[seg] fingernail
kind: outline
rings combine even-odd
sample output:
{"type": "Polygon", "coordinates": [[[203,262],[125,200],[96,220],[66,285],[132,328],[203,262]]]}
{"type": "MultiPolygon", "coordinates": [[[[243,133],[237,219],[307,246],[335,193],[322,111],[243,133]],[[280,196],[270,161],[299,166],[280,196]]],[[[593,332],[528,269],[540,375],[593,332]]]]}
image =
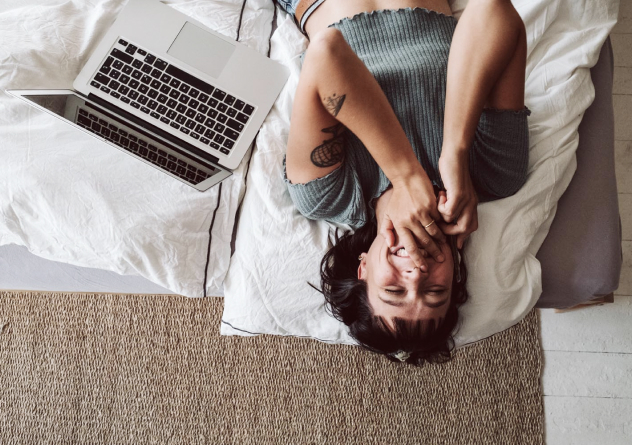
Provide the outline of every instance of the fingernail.
{"type": "Polygon", "coordinates": [[[439,255],[437,258],[437,259],[439,262],[443,262],[445,259],[444,255],[439,255]]]}

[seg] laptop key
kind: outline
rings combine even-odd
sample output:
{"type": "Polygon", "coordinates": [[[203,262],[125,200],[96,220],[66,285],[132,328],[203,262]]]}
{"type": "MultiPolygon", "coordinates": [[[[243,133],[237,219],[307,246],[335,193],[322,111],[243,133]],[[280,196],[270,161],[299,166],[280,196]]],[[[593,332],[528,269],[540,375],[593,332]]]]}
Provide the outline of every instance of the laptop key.
{"type": "Polygon", "coordinates": [[[132,61],[132,66],[137,69],[141,69],[143,65],[143,63],[142,61],[138,59],[134,59],[133,63],[132,61]]]}
{"type": "Polygon", "coordinates": [[[168,108],[163,105],[160,105],[157,110],[158,112],[159,113],[163,115],[168,111],[168,108]]]}
{"type": "Polygon", "coordinates": [[[239,134],[233,130],[229,128],[226,128],[223,133],[226,136],[234,141],[238,140],[239,134]]]}
{"type": "Polygon", "coordinates": [[[119,70],[123,68],[124,64],[120,60],[116,60],[112,65],[115,69],[119,70]]]}
{"type": "Polygon", "coordinates": [[[102,73],[107,75],[110,72],[111,68],[110,66],[105,66],[105,65],[101,67],[99,71],[102,73]]]}
{"type": "Polygon", "coordinates": [[[226,127],[218,122],[214,127],[213,129],[219,132],[223,132],[226,127]]]}
{"type": "Polygon", "coordinates": [[[143,75],[141,71],[137,70],[134,70],[131,75],[132,78],[137,80],[141,79],[143,75]]]}
{"type": "Polygon", "coordinates": [[[157,80],[152,80],[151,84],[149,85],[153,88],[157,90],[161,88],[160,87],[163,85],[157,80]]]}
{"type": "Polygon", "coordinates": [[[176,109],[179,113],[183,114],[187,111],[187,107],[185,105],[181,104],[179,104],[176,109]]]}
{"type": "Polygon", "coordinates": [[[205,137],[201,137],[200,140],[202,143],[207,144],[211,141],[205,137]]]}
{"type": "Polygon", "coordinates": [[[138,151],[139,147],[138,143],[131,141],[130,140],[129,147],[132,151],[136,152],[138,151]]]}
{"type": "Polygon", "coordinates": [[[214,87],[187,73],[172,65],[169,65],[166,70],[166,72],[181,81],[186,83],[203,92],[210,94],[214,91],[214,87]]]}
{"type": "Polygon", "coordinates": [[[106,84],[108,83],[110,79],[105,75],[101,73],[97,73],[95,77],[95,80],[100,83],[102,84],[106,84]]]}
{"type": "Polygon", "coordinates": [[[147,74],[148,74],[152,72],[152,68],[151,65],[145,64],[142,65],[141,71],[147,74]]]}
{"type": "Polygon", "coordinates": [[[149,64],[153,64],[156,59],[156,57],[148,53],[144,60],[145,62],[149,64]]]}
{"type": "Polygon", "coordinates": [[[184,104],[185,105],[187,104],[190,98],[185,94],[182,94],[178,99],[180,103],[184,104]]]}
{"type": "Polygon", "coordinates": [[[121,94],[126,95],[130,90],[130,88],[128,86],[122,85],[118,90],[121,94]]]}
{"type": "Polygon", "coordinates": [[[145,107],[141,107],[140,110],[144,113],[148,114],[150,113],[150,109],[145,107]]]}
{"type": "Polygon", "coordinates": [[[126,54],[122,51],[118,50],[116,48],[112,50],[111,55],[112,56],[117,59],[126,63],[127,64],[131,64],[134,59],[131,55],[126,54]]]}
{"type": "Polygon", "coordinates": [[[159,69],[154,68],[151,72],[151,76],[157,79],[159,79],[161,77],[162,73],[159,69]]]}
{"type": "Polygon", "coordinates": [[[123,84],[128,84],[130,77],[124,74],[119,78],[119,82],[123,84]]]}
{"type": "Polygon", "coordinates": [[[118,79],[120,77],[121,73],[121,72],[114,69],[109,73],[110,78],[114,79],[118,79]]]}
{"type": "Polygon", "coordinates": [[[170,93],[171,89],[168,85],[164,84],[158,90],[165,95],[170,93]]]}
{"type": "Polygon", "coordinates": [[[226,93],[224,91],[217,89],[213,92],[212,97],[219,100],[222,100],[226,97],[226,93]]]}
{"type": "Polygon", "coordinates": [[[217,143],[220,144],[224,141],[225,138],[221,135],[217,133],[213,140],[217,143]]]}
{"type": "Polygon", "coordinates": [[[155,161],[157,160],[157,154],[152,152],[149,152],[147,156],[150,160],[155,161]]]}
{"type": "Polygon", "coordinates": [[[160,119],[160,115],[156,112],[154,111],[150,113],[150,116],[156,119],[160,119]]]}
{"type": "Polygon", "coordinates": [[[151,83],[152,79],[150,76],[144,75],[143,76],[140,81],[147,85],[151,83]]]}
{"type": "Polygon", "coordinates": [[[198,100],[202,103],[206,103],[206,102],[209,98],[208,94],[200,93],[198,100]]]}
{"type": "Polygon", "coordinates": [[[136,142],[138,141],[138,139],[135,135],[129,134],[128,137],[131,141],[136,142]]]}
{"type": "Polygon", "coordinates": [[[177,114],[174,110],[169,110],[167,113],[167,117],[172,120],[176,118],[177,114]]]}
{"type": "Polygon", "coordinates": [[[187,118],[182,115],[178,115],[177,119],[176,117],[176,122],[180,124],[182,124],[186,123],[187,118]]]}
{"type": "Polygon", "coordinates": [[[232,118],[233,117],[235,117],[237,113],[237,110],[231,107],[226,112],[227,115],[232,118]]]}
{"type": "Polygon", "coordinates": [[[195,121],[194,121],[190,119],[186,122],[185,126],[190,129],[194,129],[196,125],[195,121]]]}
{"type": "Polygon", "coordinates": [[[254,110],[254,107],[250,105],[246,105],[244,108],[243,112],[247,115],[250,116],[254,110]]]}
{"type": "Polygon", "coordinates": [[[190,118],[194,118],[196,115],[196,111],[191,109],[188,109],[185,114],[186,116],[190,118]]]}
{"type": "Polygon", "coordinates": [[[191,132],[190,136],[195,139],[198,140],[200,137],[200,135],[194,132],[191,132]]]}
{"type": "Polygon", "coordinates": [[[138,48],[135,46],[131,44],[129,44],[126,49],[125,52],[133,56],[138,48]]]}
{"type": "Polygon", "coordinates": [[[133,72],[133,68],[129,65],[125,65],[122,70],[124,74],[129,74],[133,72]]]}
{"type": "Polygon", "coordinates": [[[167,168],[171,170],[175,170],[177,167],[177,165],[172,161],[168,161],[167,166],[167,168]]]}
{"type": "MultiPolygon", "coordinates": [[[[92,122],[89,118],[80,115],[79,117],[78,115],[78,123],[80,123],[86,126],[91,126],[92,122]]],[[[84,110],[79,110],[82,111],[84,110]]]]}
{"type": "Polygon", "coordinates": [[[122,85],[117,81],[115,80],[111,80],[108,86],[113,89],[116,90],[122,85]]]}
{"type": "Polygon", "coordinates": [[[212,130],[211,129],[207,129],[207,130],[204,134],[207,138],[212,139],[215,137],[216,133],[212,130]]]}
{"type": "Polygon", "coordinates": [[[198,111],[201,113],[207,113],[207,112],[209,108],[207,105],[203,105],[203,104],[198,107],[198,111]]]}
{"type": "Polygon", "coordinates": [[[214,119],[218,116],[218,112],[215,110],[211,109],[207,114],[209,116],[214,119]]]}
{"type": "Polygon", "coordinates": [[[227,95],[225,99],[224,100],[225,103],[232,106],[236,99],[235,97],[231,95],[227,95]]]}
{"type": "Polygon", "coordinates": [[[228,119],[226,115],[222,114],[220,114],[217,116],[217,120],[221,123],[223,124],[226,123],[228,119]]]}
{"type": "Polygon", "coordinates": [[[154,89],[150,89],[147,93],[147,97],[148,96],[152,99],[156,99],[159,93],[155,90],[154,89]]]}
{"type": "Polygon", "coordinates": [[[94,81],[91,81],[90,85],[96,88],[100,88],[101,85],[97,82],[93,80],[94,81]]]}
{"type": "Polygon", "coordinates": [[[203,125],[199,124],[195,127],[195,131],[199,133],[204,134],[205,128],[203,125]]]}
{"type": "Polygon", "coordinates": [[[179,93],[176,89],[172,89],[169,95],[172,99],[178,99],[179,95],[180,97],[180,91],[179,93]]]}
{"type": "Polygon", "coordinates": [[[132,101],[127,97],[123,96],[119,99],[123,102],[127,104],[128,104],[132,101]]]}
{"type": "Polygon", "coordinates": [[[231,149],[234,145],[235,142],[234,141],[229,139],[225,139],[225,140],[222,145],[226,148],[229,149],[231,149]]]}
{"type": "Polygon", "coordinates": [[[218,111],[222,112],[222,113],[226,111],[228,107],[227,105],[223,103],[219,103],[217,107],[216,107],[218,111]]]}
{"type": "MultiPolygon", "coordinates": [[[[138,151],[141,155],[146,156],[148,153],[148,149],[144,147],[140,147],[138,151]]],[[[130,147],[132,146],[130,143],[130,147]]]]}
{"type": "Polygon", "coordinates": [[[228,119],[227,124],[226,122],[227,127],[228,127],[239,132],[243,131],[244,125],[232,119],[228,119]]]}
{"type": "Polygon", "coordinates": [[[171,80],[172,79],[171,76],[168,75],[163,73],[161,76],[160,80],[166,84],[168,84],[171,80]]]}
{"type": "Polygon", "coordinates": [[[240,100],[236,100],[235,104],[233,104],[233,107],[240,111],[242,110],[246,103],[240,100]]]}
{"type": "Polygon", "coordinates": [[[179,104],[173,99],[169,99],[166,105],[170,108],[175,109],[175,107],[179,104]]]}
{"type": "Polygon", "coordinates": [[[160,59],[157,59],[154,63],[153,65],[159,70],[164,71],[164,70],[168,65],[168,63],[160,59]]]}
{"type": "Polygon", "coordinates": [[[164,123],[165,124],[169,124],[170,122],[170,120],[165,117],[160,117],[160,121],[164,123]]]}
{"type": "Polygon", "coordinates": [[[146,56],[147,52],[146,51],[142,49],[138,49],[137,51],[140,55],[145,56],[146,56]]]}
{"type": "Polygon", "coordinates": [[[142,95],[138,98],[138,102],[142,105],[146,105],[149,100],[150,99],[146,96],[142,95]]]}
{"type": "Polygon", "coordinates": [[[200,93],[199,91],[194,88],[193,87],[189,93],[188,93],[191,97],[196,98],[197,98],[200,93]]]}
{"type": "Polygon", "coordinates": [[[243,113],[238,113],[236,117],[234,118],[238,121],[244,124],[249,120],[249,116],[243,113]]]}
{"type": "Polygon", "coordinates": [[[190,108],[197,109],[197,108],[200,103],[196,100],[194,99],[190,100],[190,101],[188,105],[190,108]]]}
{"type": "Polygon", "coordinates": [[[100,90],[106,92],[104,93],[109,93],[110,91],[110,89],[104,86],[103,85],[100,89],[100,90]]]}
{"type": "Polygon", "coordinates": [[[162,166],[166,166],[167,162],[167,159],[165,157],[159,156],[157,160],[158,164],[162,166]]]}
{"type": "Polygon", "coordinates": [[[200,113],[199,113],[195,116],[195,120],[200,123],[203,123],[205,121],[206,117],[204,114],[200,113]]]}
{"type": "Polygon", "coordinates": [[[230,151],[229,150],[225,148],[221,148],[220,151],[221,152],[224,154],[228,155],[229,153],[230,155],[230,151]]]}
{"type": "Polygon", "coordinates": [[[211,142],[209,145],[213,148],[217,150],[221,149],[220,148],[219,144],[215,143],[216,142],[211,142]]]}
{"type": "Polygon", "coordinates": [[[136,100],[140,94],[136,91],[130,91],[128,94],[128,95],[132,100],[136,100]]]}
{"type": "Polygon", "coordinates": [[[174,88],[178,88],[180,86],[181,82],[177,79],[172,79],[169,83],[170,86],[174,88]]]}
{"type": "Polygon", "coordinates": [[[185,127],[181,127],[180,130],[181,132],[185,134],[189,134],[190,130],[185,127]]]}
{"type": "Polygon", "coordinates": [[[172,127],[179,130],[180,126],[179,124],[175,122],[171,122],[170,125],[172,127]]]}
{"type": "Polygon", "coordinates": [[[115,91],[111,91],[109,94],[115,98],[120,98],[120,93],[119,93],[115,91]]]}
{"type": "Polygon", "coordinates": [[[151,110],[155,110],[158,106],[159,105],[156,101],[152,100],[151,99],[147,105],[151,110]]]}

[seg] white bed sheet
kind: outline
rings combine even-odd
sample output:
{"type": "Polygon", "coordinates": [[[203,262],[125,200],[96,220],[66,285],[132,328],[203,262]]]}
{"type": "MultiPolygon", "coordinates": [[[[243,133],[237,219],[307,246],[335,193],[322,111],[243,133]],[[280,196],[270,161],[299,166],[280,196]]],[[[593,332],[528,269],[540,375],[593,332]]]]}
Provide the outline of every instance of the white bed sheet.
{"type": "MultiPolygon", "coordinates": [[[[125,2],[121,0],[70,1],[56,0],[28,0],[17,2],[0,2],[0,193],[0,245],[14,244],[23,246],[39,257],[79,266],[107,270],[120,274],[141,276],[175,293],[191,297],[220,294],[229,263],[235,215],[244,192],[244,176],[249,154],[231,177],[204,193],[200,193],[115,149],[75,130],[54,118],[31,108],[4,93],[4,89],[68,89],[92,50],[125,2]]],[[[268,52],[274,7],[269,0],[173,0],[166,3],[217,31],[240,41],[264,54],[268,52]]]]}
{"type": "MultiPolygon", "coordinates": [[[[514,4],[526,24],[528,43],[526,105],[531,109],[529,178],[525,186],[513,197],[479,205],[479,230],[472,235],[465,249],[471,298],[461,309],[463,323],[455,339],[458,347],[480,340],[508,328],[521,320],[535,304],[541,293],[541,269],[535,256],[547,233],[555,212],[557,202],[571,180],[576,167],[575,153],[578,143],[578,127],[584,112],[594,99],[594,90],[589,70],[597,61],[600,49],[617,19],[618,0],[514,0],[514,4]]],[[[308,281],[319,286],[319,263],[327,247],[331,225],[323,221],[309,221],[296,212],[282,181],[282,161],[286,147],[293,96],[299,76],[299,57],[307,43],[288,16],[282,13],[272,43],[272,57],[286,64],[292,70],[290,79],[261,131],[252,159],[237,237],[236,249],[225,283],[225,307],[221,331],[223,335],[273,334],[303,336],[334,343],[353,343],[345,326],[326,313],[322,296],[307,285],[308,281]]],[[[458,19],[467,0],[451,1],[452,8],[458,19]]]]}

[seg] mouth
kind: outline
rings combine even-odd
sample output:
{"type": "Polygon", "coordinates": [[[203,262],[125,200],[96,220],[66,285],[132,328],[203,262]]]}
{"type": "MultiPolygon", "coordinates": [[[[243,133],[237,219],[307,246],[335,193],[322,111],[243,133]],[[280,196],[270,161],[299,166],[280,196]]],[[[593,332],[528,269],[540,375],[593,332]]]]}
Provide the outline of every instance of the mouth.
{"type": "Polygon", "coordinates": [[[390,249],[391,254],[402,258],[408,258],[410,257],[403,246],[398,246],[390,249]]]}

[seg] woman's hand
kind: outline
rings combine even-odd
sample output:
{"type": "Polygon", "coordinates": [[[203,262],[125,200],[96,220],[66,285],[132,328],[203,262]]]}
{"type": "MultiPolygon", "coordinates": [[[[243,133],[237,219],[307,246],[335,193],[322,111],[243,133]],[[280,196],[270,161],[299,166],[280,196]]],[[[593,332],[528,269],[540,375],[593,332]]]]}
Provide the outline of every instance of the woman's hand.
{"type": "Polygon", "coordinates": [[[440,174],[446,190],[439,193],[438,209],[442,216],[444,223],[441,224],[441,228],[446,235],[457,235],[457,246],[460,250],[468,236],[478,228],[477,209],[478,199],[472,183],[469,171],[469,151],[462,151],[450,150],[444,147],[438,164],[440,174]]]}
{"type": "Polygon", "coordinates": [[[388,246],[393,248],[397,237],[414,263],[421,268],[425,267],[425,262],[422,258],[426,250],[437,262],[443,262],[444,258],[436,242],[445,242],[445,237],[438,224],[442,220],[437,208],[437,202],[431,182],[426,173],[421,168],[416,174],[410,175],[400,180],[393,180],[393,190],[383,216],[380,233],[385,239],[388,246]]]}

